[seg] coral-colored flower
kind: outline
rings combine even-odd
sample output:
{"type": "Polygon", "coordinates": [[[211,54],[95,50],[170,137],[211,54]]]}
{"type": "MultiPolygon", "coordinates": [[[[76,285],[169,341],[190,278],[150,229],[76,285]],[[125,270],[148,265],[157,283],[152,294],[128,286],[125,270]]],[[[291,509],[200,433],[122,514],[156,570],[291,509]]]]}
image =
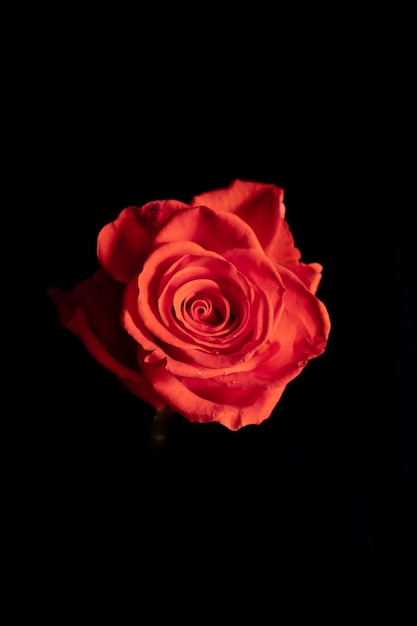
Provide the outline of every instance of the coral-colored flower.
{"type": "Polygon", "coordinates": [[[269,417],[289,381],[299,374],[309,360],[324,352],[330,328],[328,311],[315,294],[321,277],[321,267],[318,263],[302,264],[285,218],[284,191],[275,185],[236,180],[226,188],[208,192],[194,197],[189,205],[173,200],[154,201],[141,207],[129,207],[123,210],[115,221],[105,226],[98,236],[97,253],[102,269],[68,293],[52,287],[48,293],[57,306],[62,324],[72,331],[99,362],[113,372],[129,390],[158,409],[166,404],[193,422],[218,422],[233,430],[249,424],[258,424],[269,417]]]}

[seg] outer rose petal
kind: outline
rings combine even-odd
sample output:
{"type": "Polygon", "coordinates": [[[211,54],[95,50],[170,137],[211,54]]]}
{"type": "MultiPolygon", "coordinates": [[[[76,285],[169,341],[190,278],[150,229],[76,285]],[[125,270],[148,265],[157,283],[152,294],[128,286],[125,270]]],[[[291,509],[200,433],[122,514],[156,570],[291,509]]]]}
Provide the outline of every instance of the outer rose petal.
{"type": "Polygon", "coordinates": [[[213,251],[225,256],[230,249],[237,248],[254,249],[262,252],[262,248],[252,228],[236,215],[216,211],[204,206],[191,207],[175,213],[167,220],[156,234],[153,241],[153,247],[178,241],[191,241],[198,244],[205,249],[213,251]]]}
{"type": "Polygon", "coordinates": [[[290,270],[302,281],[312,294],[316,293],[320,282],[322,277],[321,273],[323,268],[321,264],[317,263],[305,264],[300,262],[298,263],[292,263],[284,264],[285,267],[290,270]]]}
{"type": "Polygon", "coordinates": [[[267,184],[245,181],[237,179],[225,188],[208,192],[195,196],[190,203],[194,206],[205,205],[217,211],[223,211],[235,214],[242,218],[255,232],[265,252],[270,259],[291,269],[302,281],[312,293],[316,293],[321,277],[322,266],[316,262],[308,265],[299,262],[301,255],[299,249],[295,247],[294,241],[288,225],[285,219],[284,190],[272,184],[267,184]]]}
{"type": "Polygon", "coordinates": [[[47,293],[57,308],[61,323],[80,339],[86,348],[99,363],[115,374],[124,385],[133,393],[155,408],[160,408],[164,403],[159,396],[155,393],[143,374],[138,368],[136,354],[136,344],[122,328],[119,321],[122,286],[111,279],[100,269],[92,278],[84,280],[72,291],[64,292],[57,288],[50,288],[47,293]]]}
{"type": "MultiPolygon", "coordinates": [[[[217,422],[232,430],[236,430],[244,426],[259,424],[270,416],[274,408],[284,391],[284,387],[267,390],[258,390],[251,396],[239,392],[236,404],[230,404],[230,389],[218,385],[216,400],[212,401],[207,399],[196,393],[186,386],[176,377],[169,373],[162,362],[150,364],[143,361],[143,371],[157,392],[171,407],[191,421],[200,423],[217,422]]],[[[139,360],[144,361],[145,354],[139,349],[139,360]]]]}
{"type": "Polygon", "coordinates": [[[147,203],[140,208],[133,206],[125,208],[119,215],[116,220],[103,227],[98,235],[97,246],[97,254],[101,265],[111,277],[118,281],[126,283],[140,270],[149,250],[154,235],[160,227],[172,213],[190,206],[176,200],[164,200],[147,203]]]}
{"type": "Polygon", "coordinates": [[[195,196],[190,203],[194,206],[205,205],[217,211],[223,211],[237,215],[252,227],[265,252],[270,259],[279,263],[285,263],[299,260],[301,256],[300,251],[295,247],[293,238],[285,220],[285,205],[283,204],[284,190],[272,184],[267,184],[245,181],[237,179],[225,188],[208,192],[195,196]]]}
{"type": "Polygon", "coordinates": [[[250,386],[267,389],[284,386],[298,375],[307,364],[309,360],[318,356],[324,351],[330,331],[330,320],[327,310],[321,301],[312,294],[292,272],[282,267],[280,269],[281,277],[286,288],[284,311],[269,345],[269,350],[253,356],[254,372],[240,372],[233,376],[223,380],[223,385],[229,385],[228,379],[234,378],[235,386],[244,389],[250,386]]]}

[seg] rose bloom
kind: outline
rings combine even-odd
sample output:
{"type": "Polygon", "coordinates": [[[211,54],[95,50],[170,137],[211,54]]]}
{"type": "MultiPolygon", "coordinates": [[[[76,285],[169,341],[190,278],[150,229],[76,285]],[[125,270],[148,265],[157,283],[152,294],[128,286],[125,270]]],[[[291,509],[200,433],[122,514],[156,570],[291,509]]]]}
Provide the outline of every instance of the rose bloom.
{"type": "Polygon", "coordinates": [[[176,200],[152,201],[141,207],[129,206],[112,222],[103,227],[98,236],[97,251],[101,269],[70,292],[51,287],[48,294],[55,304],[62,324],[78,337],[98,362],[111,371],[131,392],[157,409],[168,406],[192,422],[217,422],[232,430],[261,422],[269,417],[288,383],[300,373],[310,360],[324,352],[330,328],[328,311],[315,295],[321,276],[322,265],[302,263],[285,218],[284,191],[275,185],[235,180],[228,187],[196,195],[189,205],[176,200]]]}

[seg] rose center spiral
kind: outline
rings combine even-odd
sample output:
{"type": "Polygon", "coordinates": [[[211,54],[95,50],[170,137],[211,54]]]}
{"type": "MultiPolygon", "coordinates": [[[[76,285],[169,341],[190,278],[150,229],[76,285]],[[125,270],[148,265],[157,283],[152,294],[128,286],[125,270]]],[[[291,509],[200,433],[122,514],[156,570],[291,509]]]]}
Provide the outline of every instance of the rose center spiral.
{"type": "Polygon", "coordinates": [[[218,325],[222,320],[222,316],[218,310],[214,307],[210,298],[206,297],[198,297],[186,303],[186,310],[189,317],[196,322],[201,322],[210,325],[218,325]]]}

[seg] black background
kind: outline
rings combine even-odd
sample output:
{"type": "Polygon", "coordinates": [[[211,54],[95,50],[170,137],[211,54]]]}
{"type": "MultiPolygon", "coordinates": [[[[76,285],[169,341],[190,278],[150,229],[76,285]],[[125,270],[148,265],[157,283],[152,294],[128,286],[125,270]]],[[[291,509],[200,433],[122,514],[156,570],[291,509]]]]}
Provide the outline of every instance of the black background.
{"type": "Polygon", "coordinates": [[[38,201],[33,221],[36,251],[32,259],[37,311],[34,366],[33,419],[28,429],[31,469],[28,480],[33,504],[32,514],[39,522],[51,569],[74,563],[82,577],[82,563],[96,572],[120,552],[151,554],[144,567],[149,575],[162,562],[172,573],[181,562],[191,571],[197,561],[223,570],[252,556],[273,566],[282,557],[294,563],[310,554],[365,559],[408,558],[415,548],[416,449],[414,356],[416,304],[410,250],[415,249],[415,190],[408,175],[398,179],[379,153],[382,137],[365,125],[367,113],[341,118],[334,100],[280,110],[274,90],[244,89],[239,81],[221,89],[188,88],[175,82],[166,86],[163,80],[134,94],[125,83],[114,92],[104,81],[99,92],[84,77],[85,85],[58,81],[54,99],[45,103],[42,120],[48,120],[30,136],[27,159],[34,167],[31,195],[38,201]],[[318,261],[325,267],[317,295],[328,306],[332,328],[327,350],[290,383],[271,417],[258,427],[248,427],[233,433],[218,425],[197,425],[175,416],[162,447],[152,443],[153,410],[128,393],[113,376],[96,363],[75,337],[60,325],[56,311],[44,292],[52,285],[70,289],[98,268],[95,250],[98,231],[126,206],[169,197],[188,202],[194,194],[228,185],[235,178],[276,184],[284,188],[288,222],[304,262],[318,261]]]}

